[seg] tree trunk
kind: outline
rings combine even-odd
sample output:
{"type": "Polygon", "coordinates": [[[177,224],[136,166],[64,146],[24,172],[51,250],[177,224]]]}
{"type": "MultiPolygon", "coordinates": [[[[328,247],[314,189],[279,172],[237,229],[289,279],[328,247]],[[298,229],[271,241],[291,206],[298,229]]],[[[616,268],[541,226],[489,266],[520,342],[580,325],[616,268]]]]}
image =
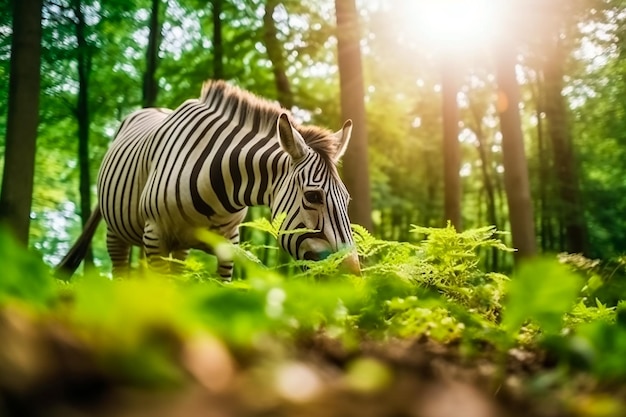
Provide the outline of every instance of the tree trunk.
{"type": "Polygon", "coordinates": [[[573,147],[567,112],[567,104],[562,94],[565,56],[561,40],[557,37],[547,54],[547,58],[543,69],[545,85],[545,109],[553,152],[553,164],[556,176],[556,183],[560,199],[558,207],[563,231],[564,247],[563,249],[571,253],[584,253],[586,249],[586,232],[581,198],[579,174],[573,147]]]}
{"type": "Polygon", "coordinates": [[[277,31],[273,17],[274,11],[279,4],[279,0],[267,0],[265,6],[265,13],[263,18],[264,30],[264,41],[268,56],[272,64],[273,71],[276,85],[278,100],[282,107],[289,109],[293,108],[294,102],[293,95],[289,81],[286,72],[286,68],[283,49],[281,41],[277,38],[277,31]]]}
{"type": "MultiPolygon", "coordinates": [[[[79,185],[81,216],[82,225],[84,228],[91,214],[91,191],[90,170],[89,147],[89,128],[90,124],[89,101],[89,78],[91,67],[91,53],[87,44],[85,32],[86,26],[85,18],[82,9],[82,4],[81,0],[74,0],[74,10],[77,18],[76,27],[76,33],[78,48],[77,62],[79,87],[76,114],[78,126],[78,154],[80,178],[79,179],[79,185]]],[[[91,247],[88,248],[84,261],[85,269],[89,268],[93,266],[93,252],[91,247]]]]}
{"type": "Polygon", "coordinates": [[[366,116],[364,98],[364,86],[360,47],[360,35],[358,17],[355,0],[335,0],[337,27],[338,55],[338,62],[340,81],[342,119],[352,119],[353,123],[352,138],[343,160],[343,173],[345,184],[353,199],[349,209],[351,221],[361,225],[371,231],[372,226],[368,155],[366,116]]]}
{"type": "Polygon", "coordinates": [[[491,176],[490,169],[489,169],[491,162],[487,156],[485,142],[484,134],[481,127],[479,126],[474,130],[478,143],[477,148],[481,162],[481,172],[483,179],[483,183],[487,199],[487,221],[489,224],[497,227],[496,203],[495,190],[491,176]]]}
{"type": "MultiPolygon", "coordinates": [[[[542,252],[548,252],[556,249],[554,243],[555,239],[554,234],[552,217],[553,213],[550,195],[550,186],[553,182],[553,178],[550,174],[550,156],[551,152],[546,143],[544,133],[544,124],[542,115],[544,107],[542,97],[540,92],[542,87],[540,84],[538,90],[533,92],[534,98],[537,108],[536,114],[537,120],[537,139],[538,173],[539,213],[540,238],[541,248],[542,252]]],[[[540,79],[536,81],[540,83],[540,79]]]]}
{"type": "Polygon", "coordinates": [[[213,30],[213,79],[217,80],[224,79],[223,58],[222,22],[221,17],[223,3],[222,0],[211,0],[212,8],[213,30]]]}
{"type": "Polygon", "coordinates": [[[536,254],[536,247],[533,208],[530,191],[527,163],[519,111],[520,91],[516,76],[516,51],[512,44],[503,41],[496,52],[496,73],[498,88],[498,108],[500,119],[502,138],[502,146],[504,173],[504,182],[507,199],[513,244],[517,251],[515,255],[516,261],[531,257],[536,254]]]}
{"type": "Polygon", "coordinates": [[[162,0],[152,0],[152,5],[149,28],[149,34],[148,43],[146,51],[146,70],[143,79],[143,107],[155,107],[158,93],[158,84],[155,76],[158,64],[158,56],[161,34],[161,25],[159,15],[159,7],[162,0]]]}
{"type": "Polygon", "coordinates": [[[42,17],[42,0],[15,0],[13,4],[13,31],[11,51],[6,139],[2,186],[0,197],[0,220],[9,226],[19,242],[26,246],[28,242],[33,185],[37,131],[39,116],[39,100],[41,57],[42,17]]]}
{"type": "Polygon", "coordinates": [[[444,176],[444,223],[450,221],[457,231],[462,231],[462,225],[461,206],[462,190],[461,179],[459,174],[461,163],[461,153],[459,139],[459,111],[457,101],[458,83],[456,69],[452,60],[448,58],[444,58],[442,65],[442,88],[443,118],[443,154],[444,176]]]}
{"type": "MultiPolygon", "coordinates": [[[[441,209],[438,203],[440,200],[439,193],[441,189],[441,185],[439,179],[433,175],[428,175],[424,185],[426,192],[425,210],[423,210],[423,220],[422,225],[426,227],[438,227],[440,224],[440,217],[441,209]]],[[[425,172],[433,172],[441,168],[437,162],[437,157],[432,150],[428,150],[424,156],[425,172]]]]}
{"type": "MultiPolygon", "coordinates": [[[[498,229],[497,213],[496,208],[496,193],[490,170],[491,162],[487,155],[486,149],[485,136],[482,127],[482,117],[477,108],[470,103],[470,108],[475,124],[474,132],[477,140],[477,148],[481,162],[481,171],[483,179],[483,185],[487,199],[486,203],[487,209],[487,222],[498,229]]],[[[498,270],[498,259],[499,254],[497,248],[492,248],[491,257],[491,264],[490,269],[494,271],[498,270]]]]}

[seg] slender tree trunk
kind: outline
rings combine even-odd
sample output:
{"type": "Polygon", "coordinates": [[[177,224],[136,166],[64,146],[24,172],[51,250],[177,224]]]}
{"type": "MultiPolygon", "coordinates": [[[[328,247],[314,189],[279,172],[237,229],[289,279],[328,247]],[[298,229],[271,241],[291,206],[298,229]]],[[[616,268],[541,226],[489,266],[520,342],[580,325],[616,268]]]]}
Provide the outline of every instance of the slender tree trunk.
{"type": "Polygon", "coordinates": [[[368,230],[372,230],[371,204],[369,174],[366,116],[364,98],[364,85],[360,45],[360,32],[355,0],[335,0],[337,25],[338,61],[340,80],[342,118],[353,120],[353,129],[350,144],[343,159],[343,170],[344,182],[353,199],[349,209],[350,218],[353,223],[360,224],[368,230]]]}
{"type": "Polygon", "coordinates": [[[398,241],[402,240],[402,235],[401,237],[402,231],[402,208],[397,206],[394,208],[392,208],[391,218],[392,232],[392,240],[398,241]]]}
{"type": "Polygon", "coordinates": [[[450,221],[457,231],[462,230],[461,200],[462,196],[462,188],[460,175],[461,157],[461,153],[459,139],[459,112],[457,100],[458,87],[458,83],[455,65],[450,58],[444,58],[442,65],[442,88],[443,118],[443,151],[444,173],[444,222],[450,221]]]}
{"type": "Polygon", "coordinates": [[[294,100],[292,90],[286,72],[286,67],[283,48],[281,42],[278,38],[278,34],[273,16],[275,9],[279,4],[279,0],[266,0],[265,9],[265,13],[263,18],[264,28],[264,41],[268,56],[272,64],[278,98],[278,100],[283,108],[290,109],[294,106],[294,100]]]}
{"type": "MultiPolygon", "coordinates": [[[[481,171],[483,179],[483,183],[486,196],[486,202],[487,222],[498,229],[498,222],[496,208],[496,193],[490,170],[491,162],[487,155],[486,149],[485,136],[482,127],[482,118],[477,108],[470,103],[470,110],[473,116],[475,126],[474,131],[477,141],[477,148],[481,162],[481,171]]],[[[491,258],[491,270],[498,271],[498,250],[492,247],[491,258]]]]}
{"type": "Polygon", "coordinates": [[[573,147],[567,112],[567,104],[562,94],[563,84],[565,56],[561,40],[557,37],[549,51],[543,70],[545,83],[545,108],[548,124],[548,130],[552,145],[557,188],[560,199],[559,210],[563,230],[565,250],[574,253],[583,253],[587,250],[585,224],[583,214],[579,175],[573,147]]]}
{"type": "Polygon", "coordinates": [[[519,111],[520,92],[515,73],[516,59],[516,52],[511,42],[500,42],[496,54],[496,74],[499,91],[498,98],[498,108],[500,119],[502,138],[502,147],[504,171],[504,183],[507,199],[513,244],[517,251],[515,256],[517,261],[534,256],[536,252],[536,247],[533,208],[531,198],[527,163],[519,111]]]}
{"type": "Polygon", "coordinates": [[[390,223],[390,221],[389,208],[382,208],[381,211],[381,228],[382,232],[381,235],[382,239],[387,240],[391,240],[390,223]]]}
{"type": "Polygon", "coordinates": [[[490,165],[490,161],[485,150],[485,138],[481,128],[480,128],[475,131],[478,143],[477,148],[481,162],[481,172],[483,179],[483,183],[487,199],[487,213],[486,217],[489,224],[497,227],[498,225],[497,217],[496,213],[495,190],[489,169],[490,165]]]}
{"type": "Polygon", "coordinates": [[[150,19],[148,43],[146,51],[146,70],[143,79],[143,107],[155,107],[158,93],[158,84],[156,78],[156,72],[159,60],[158,55],[160,47],[161,29],[161,25],[159,15],[159,7],[162,0],[152,0],[152,6],[150,19]]]}
{"type": "Polygon", "coordinates": [[[213,79],[224,79],[223,56],[222,22],[221,16],[223,3],[223,0],[211,0],[212,8],[213,30],[213,79]]]}
{"type": "MultiPolygon", "coordinates": [[[[441,209],[438,205],[439,197],[438,193],[441,189],[441,185],[438,178],[432,174],[427,176],[425,187],[426,189],[426,210],[424,210],[424,218],[423,225],[426,227],[438,227],[440,224],[440,215],[441,209]]],[[[426,172],[433,172],[439,168],[436,162],[436,155],[433,155],[431,150],[425,155],[424,162],[426,168],[426,172]]]]}
{"type": "MultiPolygon", "coordinates": [[[[89,146],[89,128],[90,124],[89,101],[89,77],[91,68],[91,54],[87,45],[85,32],[86,24],[84,15],[82,9],[82,4],[81,0],[74,0],[74,7],[77,19],[76,26],[76,33],[78,48],[77,62],[79,87],[76,114],[78,125],[78,155],[80,176],[79,181],[80,202],[82,226],[85,226],[91,214],[91,192],[90,169],[89,146]]],[[[93,252],[90,246],[85,257],[84,264],[86,269],[93,266],[93,252]]]]}
{"type": "Polygon", "coordinates": [[[550,154],[551,152],[546,143],[544,133],[544,121],[542,116],[544,107],[542,97],[540,91],[542,87],[540,85],[536,92],[533,92],[537,107],[536,115],[537,119],[537,135],[538,171],[539,181],[538,179],[539,207],[540,212],[539,216],[540,234],[541,248],[544,253],[555,249],[554,240],[554,234],[552,218],[552,205],[549,191],[550,185],[553,181],[550,171],[550,154]]]}
{"type": "Polygon", "coordinates": [[[2,189],[0,195],[0,220],[9,226],[19,242],[26,246],[28,242],[33,185],[37,130],[39,118],[39,100],[41,57],[42,17],[42,0],[15,0],[13,4],[13,31],[11,53],[5,157],[3,172],[2,189]]]}

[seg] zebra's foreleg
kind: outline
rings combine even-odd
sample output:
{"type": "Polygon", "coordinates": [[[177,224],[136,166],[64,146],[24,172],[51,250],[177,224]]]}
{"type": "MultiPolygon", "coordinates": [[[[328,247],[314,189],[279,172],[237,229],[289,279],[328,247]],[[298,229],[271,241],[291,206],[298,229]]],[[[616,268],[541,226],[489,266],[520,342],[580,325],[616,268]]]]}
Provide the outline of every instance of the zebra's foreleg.
{"type": "MultiPolygon", "coordinates": [[[[211,219],[216,223],[216,227],[210,230],[216,232],[230,241],[234,245],[238,245],[240,236],[239,233],[239,226],[246,216],[247,207],[235,213],[232,213],[227,216],[220,218],[211,219]]],[[[217,258],[217,272],[223,281],[231,281],[233,273],[233,254],[231,248],[225,247],[223,251],[219,244],[217,247],[212,247],[206,252],[214,254],[217,258]]]]}
{"type": "MultiPolygon", "coordinates": [[[[232,256],[232,252],[229,250],[225,250],[223,251],[216,248],[214,252],[217,258],[218,264],[217,271],[220,277],[224,281],[231,281],[232,277],[234,264],[232,256]]],[[[235,228],[231,235],[227,237],[233,245],[239,245],[239,233],[238,228],[235,228]]]]}
{"type": "Polygon", "coordinates": [[[112,263],[112,274],[114,278],[124,277],[128,275],[130,270],[130,245],[121,239],[111,230],[107,228],[107,237],[106,241],[107,245],[107,250],[112,263]]]}

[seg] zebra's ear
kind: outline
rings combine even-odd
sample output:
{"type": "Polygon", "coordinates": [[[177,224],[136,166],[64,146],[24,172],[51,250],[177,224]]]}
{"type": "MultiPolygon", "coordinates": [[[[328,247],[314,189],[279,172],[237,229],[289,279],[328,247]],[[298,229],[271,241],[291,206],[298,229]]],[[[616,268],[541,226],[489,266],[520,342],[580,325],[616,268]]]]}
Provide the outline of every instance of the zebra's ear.
{"type": "Polygon", "coordinates": [[[277,123],[277,133],[280,144],[283,150],[289,154],[293,160],[298,160],[306,155],[306,148],[307,146],[303,138],[297,130],[293,128],[286,113],[282,113],[279,117],[277,123]]]}
{"type": "Polygon", "coordinates": [[[332,159],[335,164],[341,159],[345,152],[348,146],[351,136],[353,124],[349,118],[344,124],[341,130],[338,131],[333,134],[337,141],[337,146],[335,154],[332,159]]]}

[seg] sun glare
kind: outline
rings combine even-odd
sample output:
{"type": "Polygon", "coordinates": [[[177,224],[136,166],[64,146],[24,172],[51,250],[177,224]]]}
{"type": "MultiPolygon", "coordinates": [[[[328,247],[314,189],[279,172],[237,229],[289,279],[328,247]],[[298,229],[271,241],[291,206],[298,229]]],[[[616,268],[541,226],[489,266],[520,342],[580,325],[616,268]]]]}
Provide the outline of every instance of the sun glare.
{"type": "Polygon", "coordinates": [[[405,29],[408,34],[414,35],[434,46],[445,48],[471,48],[479,46],[495,35],[495,26],[497,15],[497,6],[493,0],[409,0],[404,3],[405,11],[404,19],[406,23],[405,29]]]}

